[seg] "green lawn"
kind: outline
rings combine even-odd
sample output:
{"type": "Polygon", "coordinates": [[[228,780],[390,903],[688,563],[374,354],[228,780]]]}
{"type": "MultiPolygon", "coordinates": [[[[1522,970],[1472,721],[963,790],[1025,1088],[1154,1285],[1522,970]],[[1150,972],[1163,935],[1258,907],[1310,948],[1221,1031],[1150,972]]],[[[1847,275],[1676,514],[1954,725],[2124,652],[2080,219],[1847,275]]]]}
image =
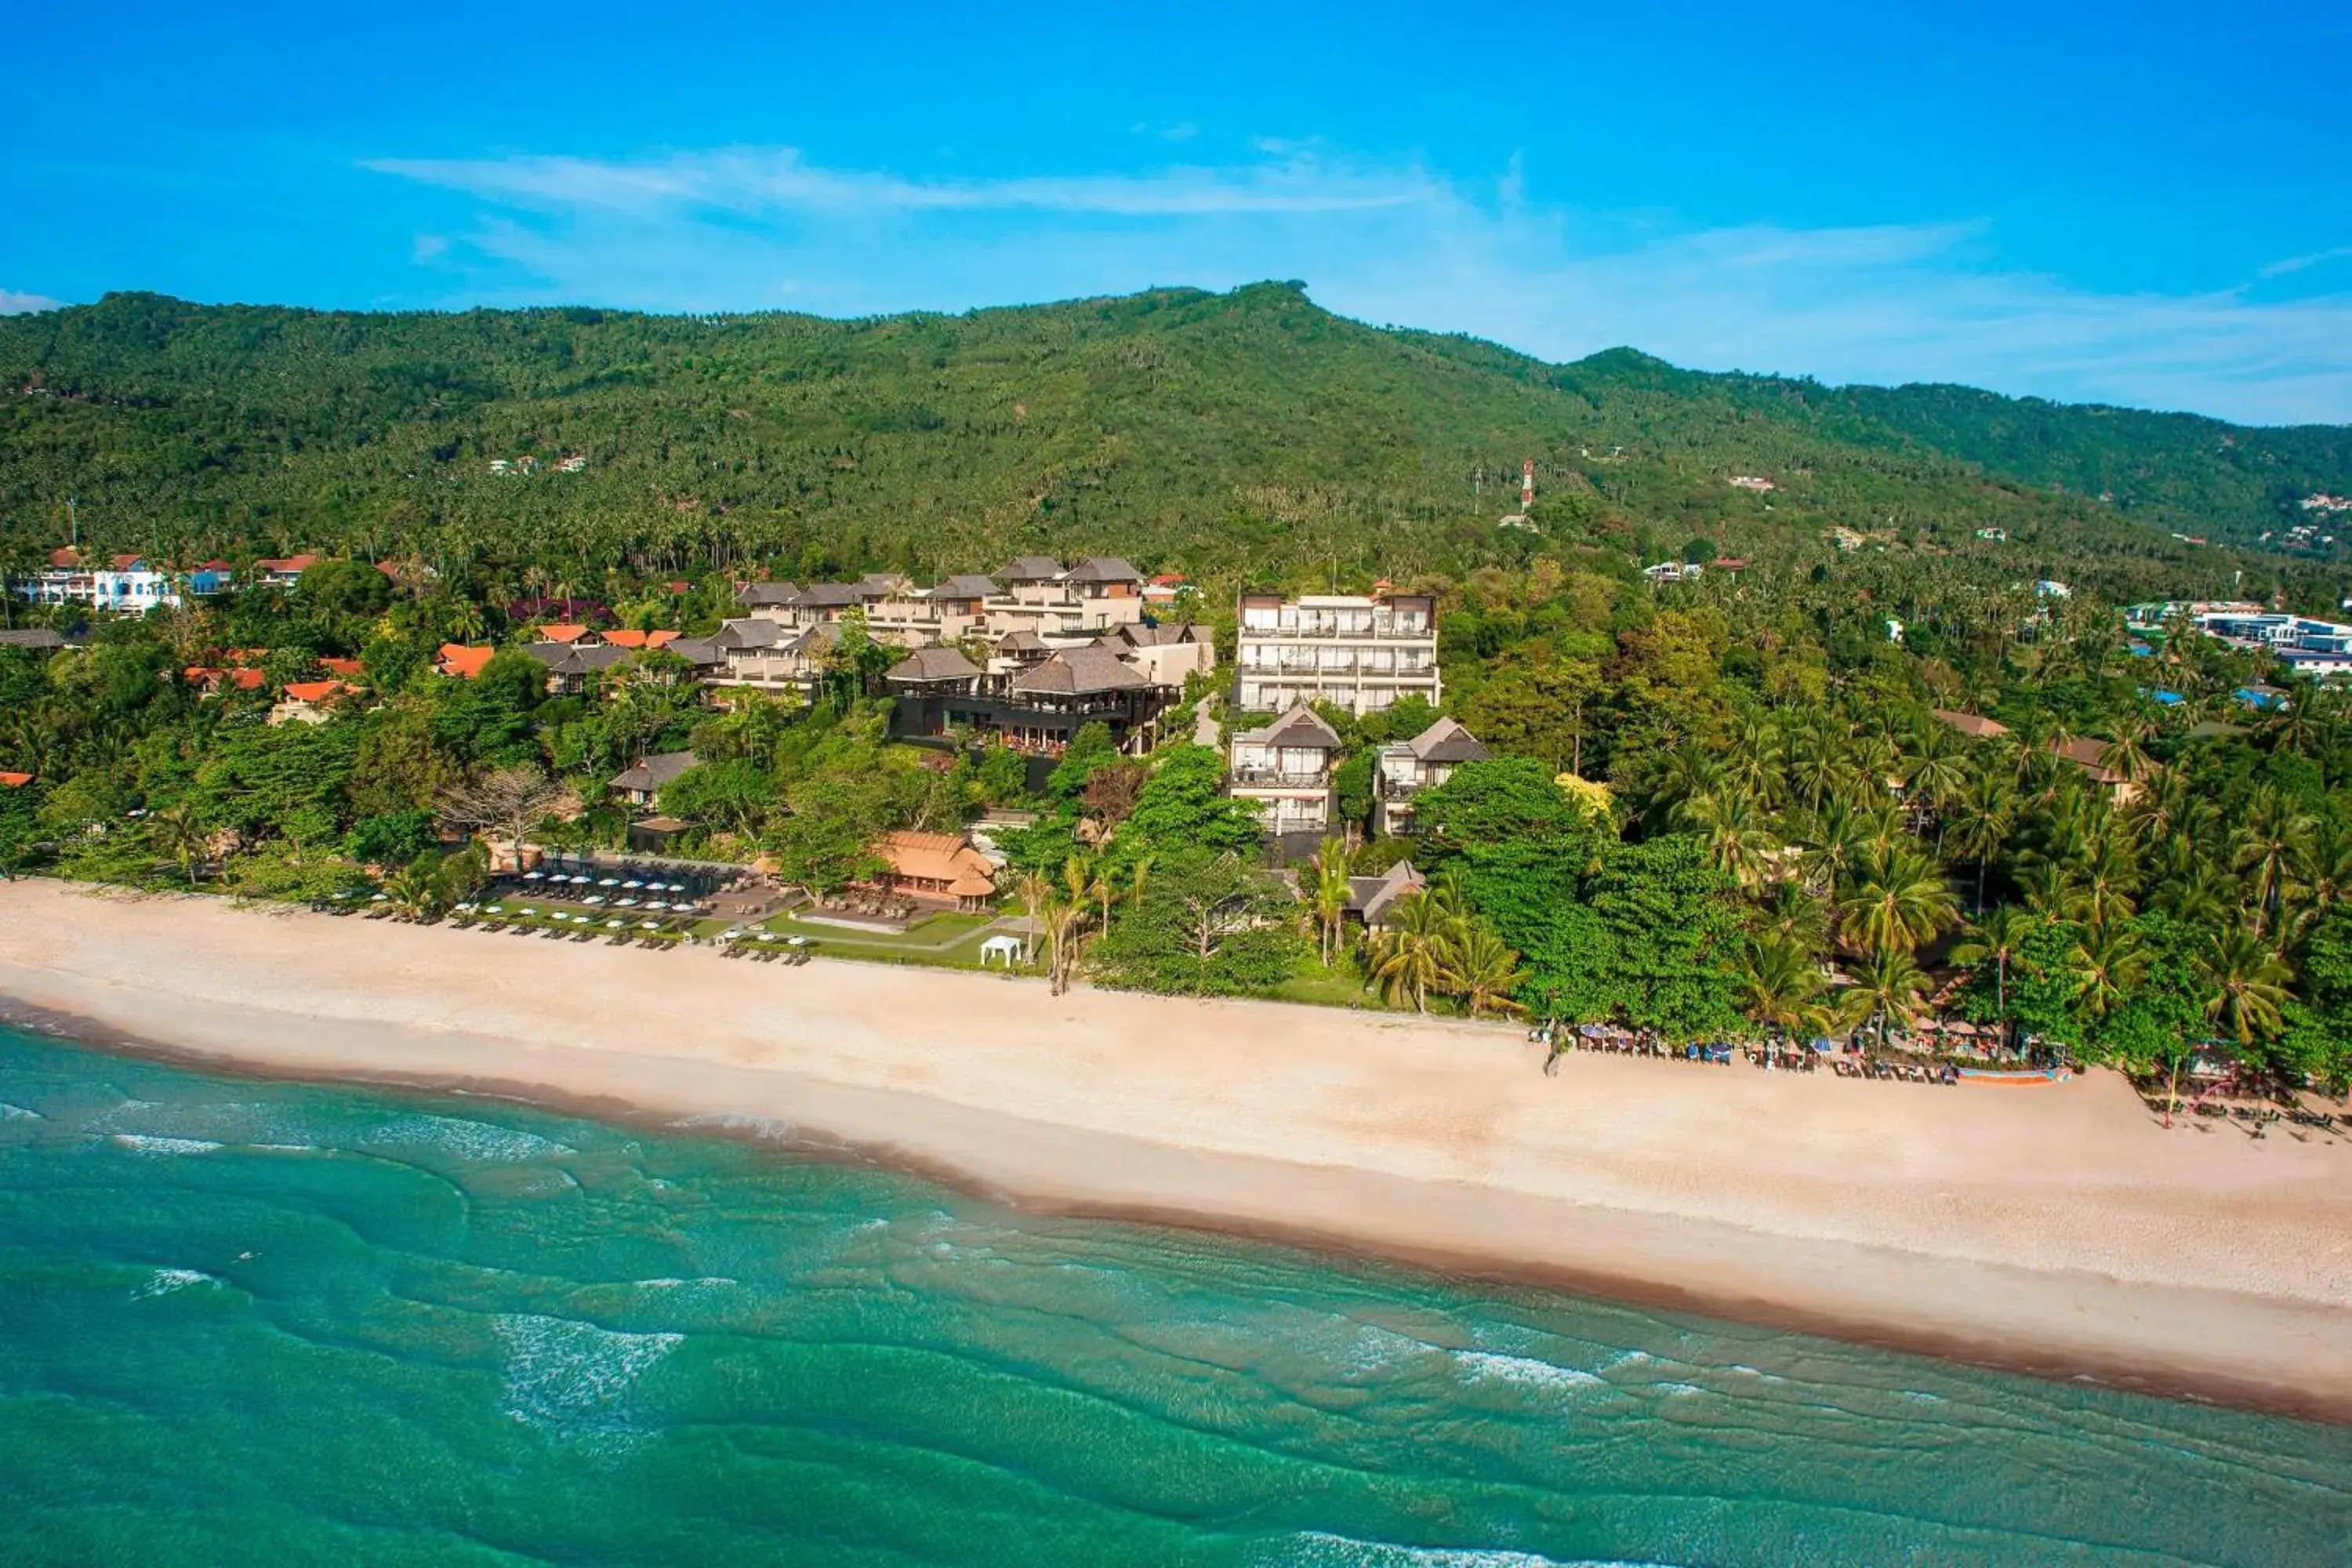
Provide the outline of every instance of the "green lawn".
{"type": "MultiPolygon", "coordinates": [[[[870,932],[781,915],[758,926],[777,935],[806,938],[815,952],[829,956],[950,967],[977,968],[981,945],[996,921],[995,916],[942,912],[921,919],[901,934],[870,932]]],[[[713,921],[698,929],[698,935],[715,936],[729,928],[726,921],[713,921]]]]}
{"type": "Polygon", "coordinates": [[[1332,1006],[1355,1006],[1377,1010],[1385,1006],[1377,993],[1366,989],[1360,976],[1348,963],[1328,968],[1311,957],[1301,963],[1297,973],[1270,994],[1275,1000],[1332,1006]]]}

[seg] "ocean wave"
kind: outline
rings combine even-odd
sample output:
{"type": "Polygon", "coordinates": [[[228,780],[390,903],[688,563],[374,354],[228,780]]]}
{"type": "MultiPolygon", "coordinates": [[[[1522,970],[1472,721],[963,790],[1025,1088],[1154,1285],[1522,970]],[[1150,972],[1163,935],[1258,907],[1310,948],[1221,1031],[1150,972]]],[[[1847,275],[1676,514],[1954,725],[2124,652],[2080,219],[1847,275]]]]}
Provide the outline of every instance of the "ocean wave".
{"type": "Polygon", "coordinates": [[[524,1424],[561,1430],[597,1433],[635,1433],[640,1429],[629,1408],[639,1379],[684,1339],[677,1332],[625,1332],[574,1320],[532,1314],[503,1314],[493,1324],[506,1362],[506,1413],[524,1424]]]}
{"type": "Polygon", "coordinates": [[[1483,1351],[1454,1352],[1455,1362],[1474,1377],[1491,1379],[1528,1387],[1554,1389],[1574,1389],[1607,1385],[1607,1381],[1597,1373],[1579,1368],[1564,1367],[1532,1358],[1483,1351]]]}
{"type": "Polygon", "coordinates": [[[213,1141],[131,1133],[113,1133],[110,1139],[117,1145],[139,1153],[180,1155],[206,1153],[219,1151],[224,1145],[213,1141]]]}
{"type": "Polygon", "coordinates": [[[39,1111],[0,1101],[0,1121],[7,1121],[29,1120],[37,1121],[46,1120],[39,1111]]]}
{"type": "Polygon", "coordinates": [[[157,1269],[131,1293],[131,1300],[145,1300],[159,1297],[198,1285],[220,1285],[220,1280],[199,1270],[178,1268],[167,1268],[157,1269]]]}
{"type": "Polygon", "coordinates": [[[782,1121],[747,1113],[700,1113],[674,1121],[668,1125],[683,1131],[747,1133],[765,1142],[792,1142],[797,1137],[796,1130],[793,1124],[782,1121]]]}
{"type": "Polygon", "coordinates": [[[421,1113],[397,1117],[368,1131],[362,1142],[372,1145],[420,1146],[473,1163],[509,1163],[575,1155],[578,1151],[549,1139],[516,1129],[457,1118],[421,1113]]]}
{"type": "Polygon", "coordinates": [[[1501,1548],[1433,1548],[1361,1540],[1322,1531],[1304,1531],[1272,1544],[1269,1554],[1260,1559],[1270,1568],[1674,1568],[1666,1563],[1550,1558],[1537,1553],[1501,1548]]]}

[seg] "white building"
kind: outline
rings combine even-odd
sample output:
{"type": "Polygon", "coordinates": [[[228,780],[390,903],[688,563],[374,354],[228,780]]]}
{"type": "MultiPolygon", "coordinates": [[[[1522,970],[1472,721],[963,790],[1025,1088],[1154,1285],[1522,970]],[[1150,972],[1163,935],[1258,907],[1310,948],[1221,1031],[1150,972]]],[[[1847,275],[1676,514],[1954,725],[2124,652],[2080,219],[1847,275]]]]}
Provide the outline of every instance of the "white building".
{"type": "Polygon", "coordinates": [[[57,605],[78,604],[119,613],[142,614],[159,605],[177,606],[182,601],[177,576],[170,572],[152,569],[137,555],[115,555],[103,568],[79,565],[76,551],[53,552],[48,567],[14,584],[16,594],[34,603],[57,605]]]}
{"type": "Polygon", "coordinates": [[[1244,595],[1240,601],[1236,648],[1239,709],[1255,712],[1280,711],[1308,701],[1329,700],[1359,715],[1386,709],[1408,695],[1419,695],[1434,706],[1441,697],[1435,601],[1427,595],[1394,595],[1384,596],[1313,595],[1289,600],[1275,595],[1244,595]]]}
{"type": "Polygon", "coordinates": [[[1234,734],[1230,749],[1231,796],[1256,806],[1266,832],[1276,836],[1326,833],[1334,812],[1333,772],[1341,740],[1313,710],[1299,705],[1263,730],[1234,734]]]}

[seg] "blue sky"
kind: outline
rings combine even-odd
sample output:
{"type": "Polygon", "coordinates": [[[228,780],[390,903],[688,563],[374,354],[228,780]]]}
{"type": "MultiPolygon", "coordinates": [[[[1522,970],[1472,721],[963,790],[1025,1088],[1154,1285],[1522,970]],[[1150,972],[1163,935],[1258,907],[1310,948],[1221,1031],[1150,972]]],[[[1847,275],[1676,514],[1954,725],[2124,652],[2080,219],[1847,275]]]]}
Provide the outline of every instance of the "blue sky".
{"type": "Polygon", "coordinates": [[[1296,277],[1328,307],[1370,321],[1472,332],[1555,360],[1623,342],[1685,364],[1877,382],[1935,380],[2264,421],[2352,421],[2352,9],[2317,5],[1688,5],[1653,18],[1642,7],[1307,5],[1183,8],[702,6],[672,24],[593,5],[529,10],[104,5],[21,7],[0,24],[0,309],[25,309],[142,288],[198,299],[394,309],[569,301],[661,310],[790,309],[854,315],[1296,277]]]}

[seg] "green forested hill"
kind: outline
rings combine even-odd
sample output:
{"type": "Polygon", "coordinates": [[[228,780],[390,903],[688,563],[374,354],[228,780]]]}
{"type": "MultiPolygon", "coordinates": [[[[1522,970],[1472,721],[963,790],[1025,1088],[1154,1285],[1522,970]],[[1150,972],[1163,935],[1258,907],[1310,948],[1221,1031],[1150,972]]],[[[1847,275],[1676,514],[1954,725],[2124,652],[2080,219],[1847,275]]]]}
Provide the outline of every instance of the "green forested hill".
{"type": "Polygon", "coordinates": [[[2125,557],[2186,572],[2190,556],[2168,531],[2249,542],[2309,489],[2352,490],[2352,434],[2341,429],[2252,430],[2185,416],[2066,407],[1946,387],[1854,388],[1685,372],[1622,349],[1559,367],[1472,340],[1370,328],[1316,308],[1295,284],[1260,284],[1221,295],[1182,289],[1040,307],[844,321],[786,314],[669,318],[576,309],[386,315],[196,305],[145,294],[0,322],[0,537],[16,557],[63,538],[70,497],[86,542],[197,557],[341,547],[593,574],[620,562],[648,572],[723,565],[965,567],[1016,549],[1106,549],[1219,576],[1458,570],[1540,545],[1495,524],[1515,507],[1520,461],[1538,461],[1542,537],[1663,554],[1702,537],[1747,552],[1815,542],[1832,524],[1956,552],[1982,551],[1976,529],[2003,528],[2021,570],[2125,557]],[[532,454],[541,466],[528,477],[492,473],[491,461],[532,454]],[[1769,495],[1728,486],[1732,474],[1770,478],[1769,495]],[[551,472],[554,458],[577,453],[584,472],[551,472]]]}

